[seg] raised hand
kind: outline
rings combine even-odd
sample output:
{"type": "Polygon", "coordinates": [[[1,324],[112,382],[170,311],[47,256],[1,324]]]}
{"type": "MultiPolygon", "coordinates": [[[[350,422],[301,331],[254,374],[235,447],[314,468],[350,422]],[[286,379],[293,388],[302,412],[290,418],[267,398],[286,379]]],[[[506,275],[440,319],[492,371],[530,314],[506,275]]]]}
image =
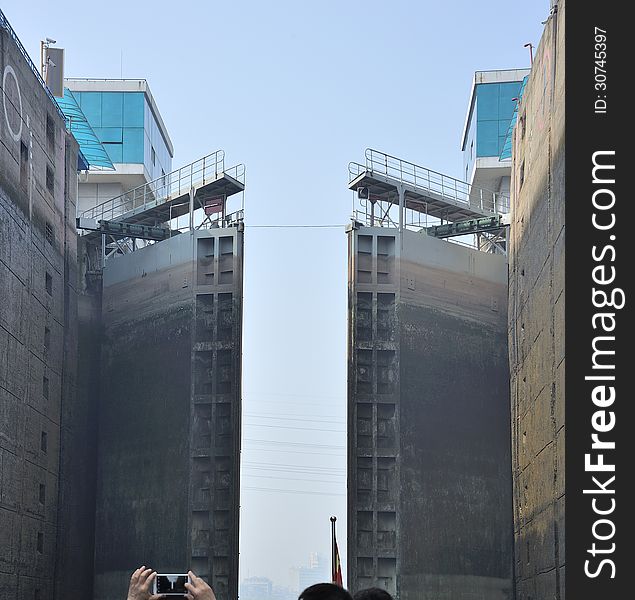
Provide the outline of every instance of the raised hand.
{"type": "Polygon", "coordinates": [[[153,582],[156,577],[157,573],[151,569],[144,566],[141,566],[133,572],[130,581],[127,600],[158,600],[165,597],[161,595],[153,595],[151,592],[153,582]]]}
{"type": "Polygon", "coordinates": [[[217,600],[212,589],[202,578],[198,577],[191,571],[188,572],[190,581],[184,585],[188,591],[186,598],[189,600],[217,600]]]}

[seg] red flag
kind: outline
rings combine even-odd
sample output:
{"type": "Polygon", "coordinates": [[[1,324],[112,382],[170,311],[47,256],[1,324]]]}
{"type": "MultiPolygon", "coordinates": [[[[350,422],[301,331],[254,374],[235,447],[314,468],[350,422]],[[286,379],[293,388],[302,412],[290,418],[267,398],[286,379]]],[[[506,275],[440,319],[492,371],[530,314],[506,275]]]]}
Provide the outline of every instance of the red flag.
{"type": "Polygon", "coordinates": [[[343,587],[341,564],[337,543],[336,539],[335,528],[336,517],[333,516],[330,518],[332,527],[332,583],[343,587]]]}
{"type": "Polygon", "coordinates": [[[332,582],[342,587],[343,587],[341,565],[337,543],[334,539],[335,548],[334,553],[335,551],[335,562],[333,571],[332,576],[332,582]]]}

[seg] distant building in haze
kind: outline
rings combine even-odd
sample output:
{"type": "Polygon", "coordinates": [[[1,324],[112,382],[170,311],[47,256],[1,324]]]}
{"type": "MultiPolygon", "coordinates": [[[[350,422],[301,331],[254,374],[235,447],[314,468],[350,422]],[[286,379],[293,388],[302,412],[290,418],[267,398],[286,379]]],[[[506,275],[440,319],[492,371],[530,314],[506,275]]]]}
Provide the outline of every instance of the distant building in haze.
{"type": "Polygon", "coordinates": [[[292,587],[299,592],[303,590],[307,587],[316,583],[328,582],[330,579],[329,567],[323,556],[318,553],[314,552],[309,555],[308,566],[296,567],[292,569],[292,587]]]}
{"type": "Polygon", "coordinates": [[[240,597],[244,600],[263,600],[272,598],[272,592],[273,584],[271,580],[265,577],[255,577],[248,577],[241,582],[240,591],[240,597]]]}

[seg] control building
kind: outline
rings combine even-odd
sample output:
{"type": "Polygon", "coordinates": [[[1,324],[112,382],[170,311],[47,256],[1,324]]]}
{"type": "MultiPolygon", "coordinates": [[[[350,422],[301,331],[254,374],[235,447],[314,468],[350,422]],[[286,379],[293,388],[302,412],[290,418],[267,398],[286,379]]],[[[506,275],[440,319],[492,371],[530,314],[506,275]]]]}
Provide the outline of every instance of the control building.
{"type": "Polygon", "coordinates": [[[147,81],[130,79],[85,79],[67,78],[64,83],[112,162],[114,169],[106,170],[100,167],[92,166],[80,177],[78,195],[78,207],[81,212],[130,190],[166,175],[172,171],[172,161],[174,150],[169,135],[147,81]]]}
{"type": "Polygon", "coordinates": [[[524,82],[530,71],[529,69],[512,69],[513,70],[477,71],[474,76],[461,145],[465,181],[478,188],[499,192],[510,197],[511,157],[504,154],[505,144],[510,132],[510,125],[524,82]]]}

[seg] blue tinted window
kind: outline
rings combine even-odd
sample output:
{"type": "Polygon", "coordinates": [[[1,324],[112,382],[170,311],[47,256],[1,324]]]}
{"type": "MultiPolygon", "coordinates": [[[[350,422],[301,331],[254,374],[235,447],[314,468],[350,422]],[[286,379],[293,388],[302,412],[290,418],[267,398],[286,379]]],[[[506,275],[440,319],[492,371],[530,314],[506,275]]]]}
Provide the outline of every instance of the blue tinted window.
{"type": "Polygon", "coordinates": [[[122,163],[123,161],[122,153],[123,145],[119,143],[104,143],[103,145],[108,155],[113,163],[122,163]]]}
{"type": "Polygon", "coordinates": [[[509,119],[502,119],[498,121],[499,127],[498,126],[498,131],[499,135],[504,136],[506,136],[511,120],[511,115],[509,119]]]}
{"type": "Polygon", "coordinates": [[[509,126],[516,104],[513,99],[518,97],[522,82],[508,82],[504,83],[480,84],[476,88],[477,102],[476,106],[477,120],[477,156],[499,156],[502,149],[509,126]]]}
{"type": "Polygon", "coordinates": [[[498,119],[498,84],[482,84],[477,87],[477,96],[478,104],[477,121],[498,119]]]}
{"type": "Polygon", "coordinates": [[[507,118],[511,120],[515,106],[515,102],[512,98],[517,98],[520,92],[522,82],[512,82],[510,83],[506,83],[500,84],[499,97],[499,118],[507,118]]]}
{"type": "Polygon", "coordinates": [[[102,127],[93,129],[101,142],[107,142],[122,143],[122,129],[117,127],[102,127]]]}
{"type": "Polygon", "coordinates": [[[102,126],[101,115],[101,94],[94,92],[81,93],[79,100],[81,109],[89,123],[93,128],[102,126]]]}
{"type": "Polygon", "coordinates": [[[498,154],[498,125],[497,121],[484,121],[478,123],[477,130],[477,156],[494,156],[498,154]]]}
{"type": "Polygon", "coordinates": [[[121,127],[123,123],[123,93],[119,92],[102,92],[102,127],[121,127]]]}
{"type": "Polygon", "coordinates": [[[144,127],[144,93],[124,93],[123,116],[123,125],[126,127],[144,127]]]}
{"type": "Polygon", "coordinates": [[[123,163],[144,163],[144,130],[140,126],[139,128],[124,128],[123,133],[123,142],[124,146],[123,151],[123,163]]]}

